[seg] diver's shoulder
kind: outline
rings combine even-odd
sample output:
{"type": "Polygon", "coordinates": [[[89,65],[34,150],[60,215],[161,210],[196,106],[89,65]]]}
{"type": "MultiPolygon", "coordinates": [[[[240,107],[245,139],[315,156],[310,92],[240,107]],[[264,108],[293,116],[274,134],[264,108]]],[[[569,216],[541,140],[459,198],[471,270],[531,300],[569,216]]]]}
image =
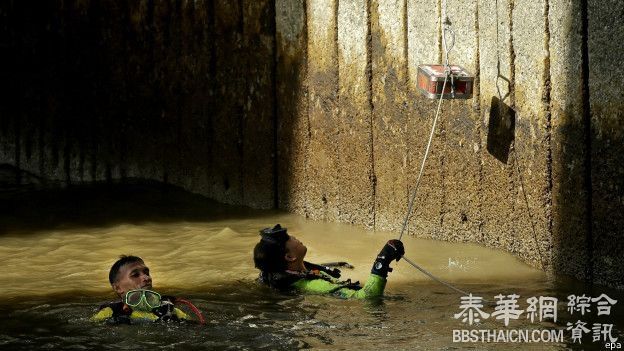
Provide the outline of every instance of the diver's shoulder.
{"type": "Polygon", "coordinates": [[[189,316],[185,312],[178,308],[174,308],[174,312],[177,317],[182,320],[190,320],[189,316]]]}
{"type": "Polygon", "coordinates": [[[109,302],[102,304],[98,307],[98,311],[90,318],[93,321],[103,322],[113,320],[117,320],[121,318],[129,317],[133,311],[126,306],[122,301],[116,301],[112,302],[109,302]]]}
{"type": "Polygon", "coordinates": [[[113,317],[114,312],[112,307],[107,306],[100,306],[99,310],[91,317],[92,322],[93,321],[104,321],[112,317],[113,317]]]}

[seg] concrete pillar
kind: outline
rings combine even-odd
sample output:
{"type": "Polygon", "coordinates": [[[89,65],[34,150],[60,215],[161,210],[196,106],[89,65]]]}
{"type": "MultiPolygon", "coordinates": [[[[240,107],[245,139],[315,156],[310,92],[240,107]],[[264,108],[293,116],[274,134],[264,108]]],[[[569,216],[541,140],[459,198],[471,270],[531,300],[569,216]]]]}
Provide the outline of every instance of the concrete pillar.
{"type": "MultiPolygon", "coordinates": [[[[478,234],[483,220],[480,206],[481,200],[482,178],[480,157],[482,128],[479,124],[480,118],[478,111],[479,91],[475,90],[472,99],[464,100],[449,100],[443,102],[436,139],[439,143],[439,168],[442,185],[443,196],[439,221],[442,232],[439,238],[456,241],[479,241],[482,237],[478,234]]],[[[446,0],[441,3],[447,6],[440,11],[444,22],[444,12],[451,22],[454,33],[455,44],[450,48],[451,34],[447,34],[449,53],[449,63],[462,66],[474,76],[479,66],[477,31],[477,8],[478,4],[476,0],[446,0]]],[[[442,51],[443,63],[445,58],[442,51]]]]}
{"type": "Polygon", "coordinates": [[[310,0],[307,4],[308,44],[308,66],[309,98],[308,105],[310,136],[308,159],[308,213],[310,218],[334,221],[339,218],[338,207],[338,189],[337,174],[338,160],[337,140],[339,131],[338,114],[338,71],[336,19],[337,4],[336,0],[310,0]]]}
{"type": "Polygon", "coordinates": [[[549,45],[551,78],[552,164],[552,196],[553,236],[552,263],[553,271],[572,275],[582,279],[588,278],[586,269],[590,256],[587,240],[589,220],[588,203],[589,189],[585,189],[588,168],[586,158],[589,147],[583,142],[586,128],[583,111],[582,39],[582,29],[581,5],[579,1],[567,0],[549,0],[549,25],[550,41],[549,45]]]}
{"type": "Polygon", "coordinates": [[[339,123],[340,133],[337,141],[338,151],[338,190],[340,202],[339,209],[339,221],[357,224],[372,228],[374,224],[374,169],[372,149],[373,145],[371,122],[371,113],[369,69],[370,52],[368,50],[368,5],[366,0],[340,1],[338,8],[338,51],[339,83],[339,123]]]}
{"type": "Polygon", "coordinates": [[[215,136],[215,146],[213,150],[215,177],[213,184],[213,193],[216,200],[227,203],[242,204],[243,185],[241,176],[243,155],[243,118],[244,98],[243,94],[246,76],[242,73],[244,65],[243,42],[243,9],[240,2],[234,2],[222,0],[215,0],[215,27],[216,55],[216,84],[215,99],[220,102],[216,105],[214,128],[217,132],[215,136]]]}
{"type": "Polygon", "coordinates": [[[277,67],[276,77],[277,97],[278,140],[277,145],[278,194],[279,208],[297,213],[302,215],[306,215],[306,191],[308,179],[306,166],[307,154],[310,140],[308,118],[308,88],[306,83],[307,63],[307,45],[306,4],[305,0],[294,1],[290,0],[277,0],[275,4],[276,13],[277,67]]]}
{"type": "Polygon", "coordinates": [[[621,62],[624,39],[624,27],[622,23],[621,15],[624,11],[624,3],[618,0],[602,1],[588,0],[588,81],[590,109],[589,113],[591,122],[590,137],[586,142],[591,141],[591,159],[592,217],[591,240],[593,248],[593,260],[594,280],[598,283],[607,283],[620,288],[624,287],[624,276],[622,272],[624,244],[622,233],[624,222],[624,115],[624,104],[622,99],[624,68],[621,62]]]}
{"type": "Polygon", "coordinates": [[[373,151],[376,180],[375,197],[375,227],[384,230],[399,230],[407,208],[407,123],[408,117],[406,108],[407,63],[406,48],[406,7],[404,1],[396,0],[373,0],[370,5],[371,27],[373,131],[373,151]]]}
{"type": "Polygon", "coordinates": [[[274,179],[275,145],[274,104],[274,42],[275,4],[273,0],[253,1],[244,1],[243,15],[245,19],[243,28],[246,62],[239,70],[240,74],[246,77],[246,83],[241,88],[243,106],[242,141],[242,174],[243,196],[242,203],[255,208],[272,208],[274,204],[274,179]]]}
{"type": "Polygon", "coordinates": [[[549,261],[548,252],[551,245],[552,195],[551,142],[550,81],[551,77],[548,46],[549,33],[547,28],[548,8],[547,0],[515,3],[512,12],[513,27],[514,73],[513,107],[516,112],[514,163],[516,179],[516,201],[514,205],[514,218],[517,236],[507,249],[533,265],[546,269],[549,261]]]}
{"type": "Polygon", "coordinates": [[[418,65],[425,64],[438,63],[440,55],[440,44],[439,40],[440,28],[439,3],[435,0],[407,0],[407,34],[408,38],[407,43],[408,68],[410,83],[410,88],[415,87],[417,80],[417,69],[418,65]]]}
{"type": "MultiPolygon", "coordinates": [[[[434,64],[440,62],[441,49],[440,34],[440,2],[435,0],[407,0],[408,65],[409,79],[409,102],[407,135],[408,145],[408,184],[409,197],[412,194],[422,162],[433,121],[437,101],[425,98],[417,89],[417,66],[425,64],[434,64]]],[[[439,221],[443,196],[442,185],[442,179],[439,173],[441,149],[441,144],[439,131],[434,139],[417,194],[413,211],[408,228],[410,233],[420,237],[434,238],[440,230],[439,221]]]]}
{"type": "MultiPolygon", "coordinates": [[[[170,25],[177,27],[171,31],[172,38],[194,38],[194,40],[180,40],[167,55],[167,70],[171,73],[173,88],[172,101],[175,101],[175,114],[169,121],[176,132],[175,143],[171,149],[176,158],[173,162],[177,165],[175,170],[169,172],[169,181],[190,191],[203,194],[209,194],[214,182],[214,169],[213,150],[215,143],[214,116],[212,115],[214,74],[210,70],[210,64],[213,60],[214,50],[214,43],[212,31],[214,27],[214,10],[210,2],[195,2],[191,0],[180,1],[180,9],[168,13],[176,18],[170,25]]],[[[167,31],[166,27],[159,29],[167,31]]]]}
{"type": "Polygon", "coordinates": [[[493,1],[483,0],[478,2],[479,18],[479,102],[481,113],[481,142],[476,148],[481,160],[480,172],[482,181],[480,191],[481,195],[480,208],[482,223],[480,230],[482,235],[481,241],[486,245],[496,247],[509,247],[516,230],[513,222],[508,219],[513,215],[516,190],[514,184],[515,179],[511,151],[514,135],[515,118],[511,93],[513,74],[511,53],[512,47],[510,1],[493,1]]]}

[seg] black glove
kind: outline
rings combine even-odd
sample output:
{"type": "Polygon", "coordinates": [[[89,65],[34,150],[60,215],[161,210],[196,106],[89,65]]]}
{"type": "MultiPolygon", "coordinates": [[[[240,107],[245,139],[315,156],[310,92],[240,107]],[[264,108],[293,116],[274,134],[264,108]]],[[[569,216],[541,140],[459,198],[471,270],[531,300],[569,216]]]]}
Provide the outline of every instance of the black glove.
{"type": "Polygon", "coordinates": [[[371,273],[384,277],[387,277],[389,271],[391,271],[390,264],[393,260],[399,261],[405,252],[402,242],[398,240],[394,239],[388,241],[382,249],[376,259],[374,263],[372,268],[371,273]]]}

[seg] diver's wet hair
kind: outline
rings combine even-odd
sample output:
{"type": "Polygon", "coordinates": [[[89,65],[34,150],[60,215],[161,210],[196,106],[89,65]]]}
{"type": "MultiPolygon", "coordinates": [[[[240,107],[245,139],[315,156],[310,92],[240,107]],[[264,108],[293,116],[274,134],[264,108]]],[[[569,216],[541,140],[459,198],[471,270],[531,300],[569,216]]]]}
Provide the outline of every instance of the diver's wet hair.
{"type": "Polygon", "coordinates": [[[286,253],[285,244],[290,237],[287,233],[287,229],[282,227],[279,223],[272,228],[265,228],[260,231],[261,239],[254,249],[254,261],[255,267],[265,272],[280,272],[286,270],[287,266],[287,263],[284,257],[286,253]]]}
{"type": "Polygon", "coordinates": [[[127,264],[136,262],[145,263],[140,257],[129,255],[121,255],[119,259],[114,263],[109,272],[109,281],[112,286],[116,282],[118,278],[118,274],[121,267],[127,264]]]}

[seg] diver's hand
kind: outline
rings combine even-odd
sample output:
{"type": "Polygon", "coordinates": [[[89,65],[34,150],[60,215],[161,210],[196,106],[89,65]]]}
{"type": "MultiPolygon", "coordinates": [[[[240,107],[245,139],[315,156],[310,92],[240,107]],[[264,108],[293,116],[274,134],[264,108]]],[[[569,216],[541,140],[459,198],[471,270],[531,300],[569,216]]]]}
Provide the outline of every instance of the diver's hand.
{"type": "Polygon", "coordinates": [[[392,239],[387,242],[382,250],[381,249],[380,255],[387,255],[390,261],[395,260],[398,262],[405,253],[404,247],[401,241],[396,239],[392,239]]]}
{"type": "Polygon", "coordinates": [[[405,252],[403,244],[400,240],[393,239],[388,241],[384,246],[377,257],[374,263],[372,268],[371,273],[381,276],[385,278],[391,270],[389,266],[393,260],[399,261],[405,252]]]}

